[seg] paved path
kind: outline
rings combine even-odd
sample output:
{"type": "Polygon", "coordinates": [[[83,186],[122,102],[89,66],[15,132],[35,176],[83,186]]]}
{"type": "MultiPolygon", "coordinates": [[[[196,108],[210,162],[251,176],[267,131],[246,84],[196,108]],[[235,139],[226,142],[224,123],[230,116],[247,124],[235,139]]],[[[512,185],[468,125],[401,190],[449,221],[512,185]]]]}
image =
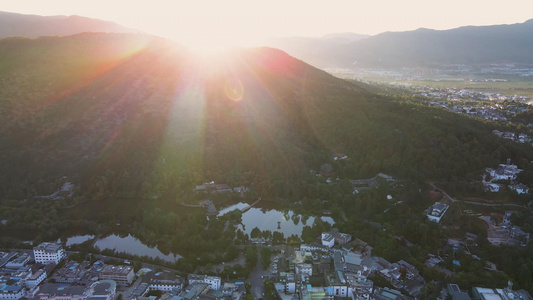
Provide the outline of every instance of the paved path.
{"type": "Polygon", "coordinates": [[[262,268],[260,252],[261,247],[257,247],[257,251],[258,259],[256,267],[251,271],[249,276],[248,278],[248,282],[252,285],[251,289],[251,293],[254,297],[254,299],[256,299],[263,298],[264,290],[264,288],[262,276],[267,274],[266,273],[262,268]]]}
{"type": "Polygon", "coordinates": [[[508,206],[518,207],[523,208],[527,208],[526,206],[522,205],[515,204],[509,203],[487,203],[471,201],[461,200],[456,199],[452,197],[443,190],[438,187],[432,182],[428,183],[434,188],[438,190],[447,198],[451,201],[454,202],[461,202],[474,205],[489,206],[489,207],[508,206]]]}

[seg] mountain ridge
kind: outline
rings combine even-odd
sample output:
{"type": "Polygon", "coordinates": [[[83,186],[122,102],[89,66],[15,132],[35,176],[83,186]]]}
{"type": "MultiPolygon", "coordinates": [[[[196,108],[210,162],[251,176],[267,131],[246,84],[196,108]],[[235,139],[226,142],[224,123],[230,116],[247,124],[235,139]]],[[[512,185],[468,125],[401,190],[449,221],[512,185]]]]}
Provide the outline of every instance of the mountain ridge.
{"type": "Polygon", "coordinates": [[[329,43],[325,50],[320,52],[294,48],[290,48],[285,45],[279,45],[281,49],[293,50],[291,54],[319,67],[400,67],[437,67],[442,65],[457,64],[482,65],[496,63],[509,63],[533,65],[533,18],[522,23],[484,26],[464,26],[452,29],[440,30],[421,28],[412,31],[396,32],[386,32],[347,44],[339,44],[329,43]]]}
{"type": "Polygon", "coordinates": [[[36,38],[42,36],[62,36],[75,34],[85,32],[105,32],[128,33],[135,33],[140,31],[131,29],[122,26],[114,22],[74,15],[66,16],[61,15],[53,16],[44,16],[28,14],[22,14],[10,12],[0,11],[0,38],[19,36],[24,37],[36,38]]]}

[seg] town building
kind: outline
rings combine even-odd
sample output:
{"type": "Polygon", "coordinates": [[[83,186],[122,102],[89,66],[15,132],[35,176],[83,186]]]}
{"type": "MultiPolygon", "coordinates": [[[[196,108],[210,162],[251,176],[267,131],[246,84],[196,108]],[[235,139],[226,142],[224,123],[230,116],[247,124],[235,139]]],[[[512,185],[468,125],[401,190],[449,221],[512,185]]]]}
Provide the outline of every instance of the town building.
{"type": "Polygon", "coordinates": [[[516,191],[518,195],[519,194],[525,194],[529,193],[529,189],[525,184],[519,183],[518,184],[514,184],[510,185],[509,186],[510,189],[516,191]]]}
{"type": "Polygon", "coordinates": [[[300,299],[303,300],[332,300],[334,299],[334,295],[333,288],[329,287],[314,287],[310,284],[306,284],[308,285],[303,285],[300,292],[300,299]]]}
{"type": "Polygon", "coordinates": [[[23,253],[14,259],[10,261],[5,264],[5,267],[10,268],[19,268],[24,266],[30,261],[31,257],[28,253],[23,253]]]}
{"type": "MultiPolygon", "coordinates": [[[[195,281],[195,278],[190,278],[193,280],[193,284],[189,282],[189,284],[179,295],[172,298],[174,300],[195,300],[199,299],[200,295],[204,294],[208,292],[210,288],[209,284],[204,283],[195,281]]],[[[188,279],[189,281],[189,276],[188,279]]]]}
{"type": "Polygon", "coordinates": [[[426,211],[428,219],[434,222],[439,223],[441,219],[442,218],[449,207],[448,205],[440,202],[436,202],[436,203],[427,209],[426,211]]]}
{"type": "Polygon", "coordinates": [[[221,278],[216,276],[201,275],[195,274],[189,274],[187,278],[187,280],[190,286],[191,285],[197,283],[205,283],[209,285],[211,289],[219,290],[221,285],[221,278]]]}
{"type": "Polygon", "coordinates": [[[409,297],[404,295],[399,291],[394,289],[391,289],[386,287],[384,288],[376,288],[374,292],[374,299],[379,300],[396,300],[413,299],[409,297]]]}
{"type": "Polygon", "coordinates": [[[99,272],[98,277],[101,280],[113,280],[119,285],[127,286],[131,284],[133,280],[135,275],[133,271],[133,266],[123,266],[125,265],[117,266],[111,265],[107,265],[99,272]]]}
{"type": "Polygon", "coordinates": [[[23,298],[25,295],[24,289],[20,286],[7,285],[3,284],[5,285],[0,286],[0,300],[15,300],[23,298]]]}
{"type": "Polygon", "coordinates": [[[486,170],[494,180],[515,180],[520,172],[524,171],[523,170],[518,168],[516,165],[510,163],[510,159],[508,159],[506,164],[499,164],[498,168],[494,169],[490,168],[487,168],[486,170]]]}
{"type": "Polygon", "coordinates": [[[313,268],[311,264],[307,264],[303,263],[304,264],[296,264],[296,273],[301,274],[305,276],[310,277],[313,275],[313,268]]]}
{"type": "Polygon", "coordinates": [[[340,233],[338,229],[334,228],[329,231],[330,232],[324,233],[322,233],[321,237],[322,245],[331,248],[336,244],[340,246],[344,245],[350,242],[352,238],[352,236],[348,234],[344,233],[340,233]]]}
{"type": "Polygon", "coordinates": [[[35,287],[45,280],[47,278],[47,274],[45,270],[44,269],[40,269],[35,272],[32,273],[30,277],[26,279],[26,287],[31,289],[35,287]]]}
{"type": "Polygon", "coordinates": [[[68,300],[87,299],[88,295],[86,287],[82,286],[70,286],[72,285],[65,286],[65,284],[51,283],[45,283],[44,285],[38,286],[28,294],[28,299],[36,299],[59,300],[68,300]]]}
{"type": "Polygon", "coordinates": [[[36,263],[49,264],[53,263],[58,264],[62,259],[66,257],[66,253],[62,246],[62,245],[54,243],[43,243],[33,248],[34,255],[34,259],[36,263]]]}
{"type": "Polygon", "coordinates": [[[513,291],[511,282],[509,282],[509,286],[503,289],[499,289],[479,287],[472,287],[472,298],[476,300],[487,300],[496,299],[511,300],[515,299],[526,300],[532,300],[533,298],[527,291],[523,290],[519,290],[513,291]]]}
{"type": "Polygon", "coordinates": [[[447,287],[447,291],[450,296],[452,300],[471,300],[471,298],[467,292],[462,292],[457,284],[448,284],[447,287]]]}
{"type": "Polygon", "coordinates": [[[114,300],[116,297],[116,291],[117,285],[115,281],[111,280],[103,280],[93,283],[87,290],[88,300],[114,300]]]}
{"type": "Polygon", "coordinates": [[[183,285],[183,279],[175,274],[168,272],[149,272],[143,276],[143,282],[148,284],[149,290],[156,290],[166,292],[172,292],[173,294],[177,294],[182,291],[183,285]]]}

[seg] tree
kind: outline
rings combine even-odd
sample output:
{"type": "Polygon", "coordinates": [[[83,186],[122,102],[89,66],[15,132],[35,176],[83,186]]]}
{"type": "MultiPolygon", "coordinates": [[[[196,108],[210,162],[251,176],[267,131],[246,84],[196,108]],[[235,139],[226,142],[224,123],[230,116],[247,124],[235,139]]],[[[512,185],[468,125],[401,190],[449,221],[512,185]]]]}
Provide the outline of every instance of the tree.
{"type": "Polygon", "coordinates": [[[250,234],[250,237],[253,238],[257,238],[261,235],[261,231],[258,227],[254,227],[256,228],[253,228],[250,234]]]}

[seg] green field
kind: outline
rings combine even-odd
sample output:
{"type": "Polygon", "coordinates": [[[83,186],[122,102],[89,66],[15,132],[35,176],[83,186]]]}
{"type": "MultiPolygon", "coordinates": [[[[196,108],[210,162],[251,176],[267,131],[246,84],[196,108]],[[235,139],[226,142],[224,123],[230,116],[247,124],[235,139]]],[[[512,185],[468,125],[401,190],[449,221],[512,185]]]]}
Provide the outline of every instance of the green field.
{"type": "MultiPolygon", "coordinates": [[[[453,80],[438,80],[440,81],[432,80],[395,80],[387,78],[364,78],[371,82],[396,82],[410,84],[413,86],[425,86],[442,89],[447,88],[453,88],[475,90],[481,92],[499,93],[505,95],[519,95],[529,97],[533,97],[533,79],[523,78],[517,78],[509,79],[505,82],[477,82],[453,80]]],[[[499,78],[498,76],[494,76],[494,78],[499,78]]]]}

